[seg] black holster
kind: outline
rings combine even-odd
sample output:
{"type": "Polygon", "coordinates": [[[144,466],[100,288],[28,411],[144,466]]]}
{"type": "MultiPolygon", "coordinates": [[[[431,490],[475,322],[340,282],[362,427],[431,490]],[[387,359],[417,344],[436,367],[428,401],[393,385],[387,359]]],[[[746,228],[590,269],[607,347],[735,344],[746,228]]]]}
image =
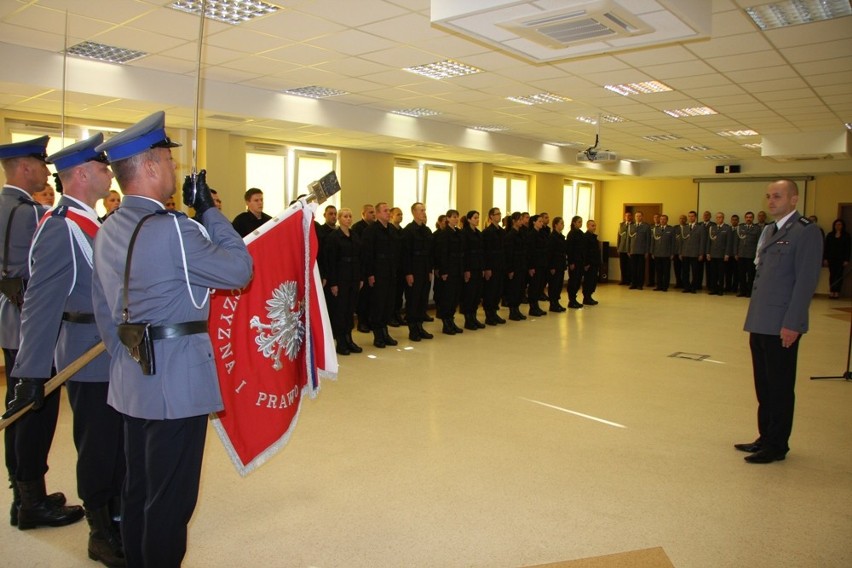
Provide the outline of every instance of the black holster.
{"type": "Polygon", "coordinates": [[[131,357],[141,366],[143,375],[154,375],[156,371],[153,339],[151,335],[151,324],[147,323],[122,323],[117,326],[117,333],[121,342],[126,348],[131,357]]]}

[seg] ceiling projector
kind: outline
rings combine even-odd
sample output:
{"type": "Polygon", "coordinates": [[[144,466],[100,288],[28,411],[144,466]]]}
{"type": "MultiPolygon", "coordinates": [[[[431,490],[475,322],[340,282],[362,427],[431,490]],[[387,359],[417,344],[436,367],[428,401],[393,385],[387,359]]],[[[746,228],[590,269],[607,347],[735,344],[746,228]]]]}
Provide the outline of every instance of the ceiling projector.
{"type": "Polygon", "coordinates": [[[597,150],[593,148],[588,149],[577,154],[576,159],[579,162],[599,162],[603,163],[610,162],[615,162],[619,161],[618,155],[614,152],[601,150],[597,150]]]}

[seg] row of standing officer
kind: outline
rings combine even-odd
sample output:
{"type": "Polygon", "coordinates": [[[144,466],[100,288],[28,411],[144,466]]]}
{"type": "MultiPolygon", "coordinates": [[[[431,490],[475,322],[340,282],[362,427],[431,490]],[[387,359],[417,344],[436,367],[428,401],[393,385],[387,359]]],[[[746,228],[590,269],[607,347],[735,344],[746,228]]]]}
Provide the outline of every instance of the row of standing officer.
{"type": "Polygon", "coordinates": [[[696,211],[691,211],[686,215],[681,215],[678,226],[668,225],[668,215],[655,216],[653,226],[643,222],[642,212],[636,212],[636,220],[631,213],[625,213],[624,221],[620,224],[617,244],[622,270],[622,284],[629,283],[632,289],[642,289],[645,281],[645,260],[650,258],[652,271],[648,279],[650,285],[656,283],[655,290],[668,291],[673,262],[677,288],[682,288],[684,293],[694,293],[700,288],[705,268],[707,272],[707,284],[711,294],[722,295],[726,291],[737,291],[739,296],[749,296],[755,272],[754,261],[763,225],[754,222],[755,215],[747,211],[741,224],[737,215],[732,216],[733,225],[725,224],[723,212],[716,213],[716,222],[710,221],[710,212],[705,212],[703,221],[698,223],[696,211]]]}
{"type": "Polygon", "coordinates": [[[236,289],[249,284],[253,262],[241,238],[215,206],[204,172],[184,180],[183,202],[196,210],[198,222],[164,207],[176,190],[175,165],[162,111],[157,112],[104,142],[100,134],[77,143],[50,157],[67,192],[47,217],[28,197],[43,186],[48,174],[44,159],[47,138],[0,147],[7,183],[0,198],[0,232],[3,236],[4,296],[0,301],[0,339],[10,376],[6,417],[32,402],[34,408],[7,429],[7,466],[14,481],[18,529],[69,524],[85,515],[90,525],[88,555],[108,566],[179,567],[186,552],[187,526],[197,501],[208,414],[222,409],[213,353],[207,329],[209,288],[236,289]],[[67,389],[74,414],[74,438],[78,451],[77,479],[83,507],[68,507],[62,494],[45,495],[44,476],[58,409],[58,390],[45,397],[45,384],[51,362],[62,368],[102,339],[107,351],[74,375],[67,389]],[[124,195],[121,206],[100,225],[93,210],[95,200],[106,195],[113,172],[124,195]],[[22,300],[6,292],[21,284],[22,300]],[[114,520],[119,506],[119,537],[114,520]]]}
{"type": "Polygon", "coordinates": [[[373,333],[375,347],[398,344],[389,334],[388,327],[403,319],[398,311],[404,294],[410,341],[433,338],[422,324],[433,320],[427,313],[429,293],[433,289],[437,315],[443,322],[442,333],[452,335],[504,323],[498,312],[502,299],[509,307],[509,319],[519,321],[526,318],[519,309],[525,293],[528,299],[530,316],[546,315],[538,304],[547,286],[551,312],[565,311],[559,303],[566,268],[569,272],[570,308],[583,307],[577,300],[578,289],[583,285],[586,306],[598,303],[592,297],[600,265],[599,245],[593,228],[590,233],[581,231],[582,220],[576,216],[567,240],[561,233],[564,224],[560,218],[554,219],[554,230],[549,230],[545,214],[529,217],[529,226],[521,214],[516,214],[510,229],[500,227],[501,213],[498,208],[489,209],[485,230],[479,230],[480,213],[472,210],[462,218],[457,210],[447,211],[447,224],[433,233],[426,223],[426,206],[418,202],[411,206],[413,221],[403,228],[391,216],[400,211],[383,203],[363,206],[360,222],[351,224],[351,210],[341,208],[340,215],[331,205],[324,211],[325,223],[316,227],[321,244],[319,261],[339,353],[361,352],[361,348],[352,340],[353,319],[350,312],[357,311],[359,331],[373,333]],[[454,317],[457,308],[465,318],[464,329],[456,325],[454,317]],[[476,317],[480,302],[486,314],[484,324],[476,317]]]}

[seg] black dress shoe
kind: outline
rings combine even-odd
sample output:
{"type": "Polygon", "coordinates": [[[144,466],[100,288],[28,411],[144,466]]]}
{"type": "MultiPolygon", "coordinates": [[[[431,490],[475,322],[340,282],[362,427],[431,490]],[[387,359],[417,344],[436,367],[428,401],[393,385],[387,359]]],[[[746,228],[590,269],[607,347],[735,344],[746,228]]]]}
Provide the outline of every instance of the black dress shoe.
{"type": "Polygon", "coordinates": [[[599,302],[593,299],[588,299],[583,301],[583,305],[590,305],[592,306],[597,305],[600,303],[599,302]]]}
{"type": "Polygon", "coordinates": [[[371,331],[370,327],[366,324],[361,324],[360,322],[357,326],[357,331],[361,332],[362,333],[370,333],[371,331]]]}
{"type": "Polygon", "coordinates": [[[744,458],[745,462],[752,463],[762,464],[785,460],[786,453],[779,452],[768,449],[762,449],[744,458]]]}
{"type": "Polygon", "coordinates": [[[761,450],[761,444],[757,441],[750,443],[740,443],[734,444],[735,449],[744,452],[751,453],[755,453],[761,450]]]}
{"type": "Polygon", "coordinates": [[[568,306],[569,308],[574,309],[579,309],[583,308],[583,304],[580,303],[576,301],[571,301],[568,306]]]}

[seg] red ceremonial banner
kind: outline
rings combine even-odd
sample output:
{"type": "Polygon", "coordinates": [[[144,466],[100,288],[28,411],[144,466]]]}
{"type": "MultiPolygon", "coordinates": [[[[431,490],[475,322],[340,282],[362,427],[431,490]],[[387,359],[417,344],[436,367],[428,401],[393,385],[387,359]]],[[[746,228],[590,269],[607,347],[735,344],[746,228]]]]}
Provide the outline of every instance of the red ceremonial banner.
{"type": "Polygon", "coordinates": [[[215,355],[224,408],[214,420],[214,425],[238,471],[244,476],[261,465],[286,444],[296,424],[303,395],[315,396],[319,386],[319,373],[336,377],[337,363],[316,264],[317,242],[310,208],[300,202],[266,224],[255,233],[246,237],[247,247],[254,260],[254,272],[249,287],[239,291],[216,291],[211,295],[209,327],[215,355]]]}

